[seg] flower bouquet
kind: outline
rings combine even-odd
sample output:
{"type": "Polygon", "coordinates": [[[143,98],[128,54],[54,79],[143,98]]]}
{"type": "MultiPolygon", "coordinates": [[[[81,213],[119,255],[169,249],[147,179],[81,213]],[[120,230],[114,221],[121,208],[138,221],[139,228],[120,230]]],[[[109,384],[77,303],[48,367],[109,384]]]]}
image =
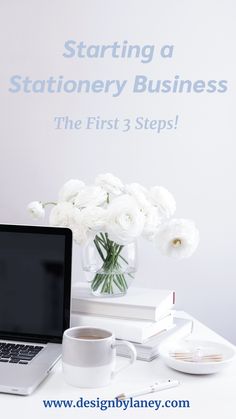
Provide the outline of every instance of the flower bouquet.
{"type": "Polygon", "coordinates": [[[135,244],[138,237],[142,236],[155,243],[158,249],[164,254],[179,258],[190,257],[197,247],[199,240],[199,234],[193,222],[189,220],[170,218],[174,215],[176,208],[176,203],[171,193],[166,189],[160,186],[154,186],[148,189],[137,183],[123,184],[120,179],[109,173],[96,176],[94,185],[88,186],[79,180],[71,179],[62,186],[57,202],[47,202],[33,201],[27,207],[34,218],[43,218],[45,214],[45,206],[52,206],[49,217],[49,225],[68,227],[72,230],[74,241],[83,246],[83,268],[89,275],[92,292],[97,295],[110,295],[125,294],[136,269],[136,249],[135,244]]]}

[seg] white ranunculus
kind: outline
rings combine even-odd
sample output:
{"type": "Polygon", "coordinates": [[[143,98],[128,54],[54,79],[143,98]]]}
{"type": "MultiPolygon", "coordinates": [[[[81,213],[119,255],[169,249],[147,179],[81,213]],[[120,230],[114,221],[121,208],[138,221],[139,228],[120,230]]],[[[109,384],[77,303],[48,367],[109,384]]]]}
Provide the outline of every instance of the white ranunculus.
{"type": "Polygon", "coordinates": [[[84,245],[88,240],[90,238],[89,231],[88,227],[82,222],[82,217],[81,219],[81,223],[79,223],[75,224],[70,227],[73,233],[73,238],[76,243],[80,245],[84,245]]]}
{"type": "Polygon", "coordinates": [[[73,232],[73,237],[76,243],[83,245],[90,239],[94,239],[97,233],[104,230],[105,222],[106,211],[102,208],[98,207],[87,207],[81,210],[78,210],[80,215],[76,218],[75,223],[70,226],[73,232]]]}
{"type": "Polygon", "coordinates": [[[156,208],[150,204],[142,208],[143,213],[145,218],[145,222],[143,232],[143,236],[149,240],[153,239],[156,233],[157,229],[161,222],[161,221],[157,208],[156,208]]]}
{"type": "Polygon", "coordinates": [[[70,201],[77,195],[79,191],[85,187],[85,186],[84,182],[81,181],[76,179],[72,179],[68,181],[62,186],[62,187],[59,192],[59,201],[70,201]]]}
{"type": "Polygon", "coordinates": [[[148,191],[145,187],[138,183],[130,183],[132,184],[127,184],[125,187],[125,192],[131,196],[137,201],[138,205],[142,207],[150,205],[149,204],[149,202],[147,198],[148,192],[148,191]]]}
{"type": "Polygon", "coordinates": [[[152,240],[155,234],[157,228],[161,221],[157,208],[150,204],[149,200],[147,199],[148,195],[148,191],[145,187],[138,183],[132,183],[125,186],[126,192],[135,199],[139,208],[143,214],[145,218],[145,220],[143,232],[143,236],[148,239],[152,240]]]}
{"type": "Polygon", "coordinates": [[[88,206],[97,206],[101,205],[105,203],[107,198],[107,194],[101,187],[97,186],[86,186],[82,189],[81,189],[73,200],[73,204],[78,208],[84,208],[88,206]]]}
{"type": "Polygon", "coordinates": [[[199,242],[199,233],[194,224],[191,220],[179,219],[173,219],[166,222],[159,227],[157,233],[155,237],[155,242],[160,251],[164,254],[170,256],[178,258],[185,258],[189,257],[193,254],[197,247],[199,242]]]}
{"type": "Polygon", "coordinates": [[[70,227],[73,233],[73,238],[76,243],[80,245],[84,245],[87,242],[91,235],[90,233],[90,229],[87,222],[86,222],[85,218],[82,213],[85,210],[79,210],[78,208],[74,207],[74,211],[71,218],[69,227],[70,227]]]}
{"type": "Polygon", "coordinates": [[[38,219],[43,219],[45,215],[45,211],[44,207],[42,203],[38,201],[34,201],[30,203],[29,204],[27,208],[33,218],[38,219]]]}
{"type": "Polygon", "coordinates": [[[106,210],[100,207],[86,207],[81,211],[82,221],[85,226],[91,230],[98,232],[104,230],[104,228],[106,220],[106,210]]]}
{"type": "Polygon", "coordinates": [[[80,211],[76,208],[69,202],[59,202],[58,204],[53,207],[50,213],[49,219],[49,223],[54,226],[60,226],[69,227],[77,222],[77,218],[80,217],[80,211]]]}
{"type": "Polygon", "coordinates": [[[49,221],[51,225],[56,226],[62,226],[67,227],[71,229],[73,233],[73,238],[76,243],[82,245],[88,240],[89,236],[89,230],[88,226],[84,223],[81,211],[69,202],[59,202],[51,211],[49,221]]]}
{"type": "Polygon", "coordinates": [[[175,212],[176,208],[176,204],[175,200],[173,196],[166,188],[159,186],[154,186],[149,190],[148,197],[149,201],[150,200],[151,204],[157,207],[161,217],[164,218],[170,218],[175,212]]]}
{"type": "Polygon", "coordinates": [[[105,173],[107,174],[102,174],[98,175],[95,179],[95,183],[98,187],[99,186],[107,193],[115,195],[120,195],[124,189],[124,186],[119,178],[110,173],[105,173]]]}
{"type": "Polygon", "coordinates": [[[143,214],[140,210],[135,200],[131,196],[127,195],[123,195],[114,199],[109,206],[107,212],[107,220],[106,229],[108,233],[110,239],[121,245],[130,243],[131,242],[141,235],[143,230],[145,219],[143,214]]]}
{"type": "Polygon", "coordinates": [[[125,185],[125,191],[127,194],[134,195],[141,193],[146,196],[147,196],[148,192],[147,188],[146,188],[142,185],[138,183],[134,182],[133,183],[125,185]]]}

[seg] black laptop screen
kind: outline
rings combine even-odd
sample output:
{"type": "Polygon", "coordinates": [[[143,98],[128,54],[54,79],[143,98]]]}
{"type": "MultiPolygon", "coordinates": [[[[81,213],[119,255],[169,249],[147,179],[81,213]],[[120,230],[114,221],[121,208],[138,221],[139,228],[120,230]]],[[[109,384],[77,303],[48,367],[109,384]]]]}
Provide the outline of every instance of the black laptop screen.
{"type": "Polygon", "coordinates": [[[40,234],[37,229],[37,233],[9,231],[0,231],[0,335],[6,335],[10,334],[15,336],[28,335],[61,338],[65,324],[65,297],[64,293],[65,285],[65,234],[40,234]]]}

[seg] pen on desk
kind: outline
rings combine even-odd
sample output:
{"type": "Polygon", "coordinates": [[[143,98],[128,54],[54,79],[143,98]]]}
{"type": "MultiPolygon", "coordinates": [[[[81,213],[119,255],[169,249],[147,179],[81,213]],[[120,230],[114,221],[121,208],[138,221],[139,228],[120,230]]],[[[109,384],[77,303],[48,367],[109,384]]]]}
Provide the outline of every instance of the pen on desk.
{"type": "Polygon", "coordinates": [[[115,397],[121,400],[123,400],[132,397],[136,397],[147,394],[163,390],[174,387],[178,386],[180,383],[179,381],[175,380],[169,380],[165,382],[157,382],[150,386],[142,389],[134,393],[127,394],[123,393],[115,397]]]}

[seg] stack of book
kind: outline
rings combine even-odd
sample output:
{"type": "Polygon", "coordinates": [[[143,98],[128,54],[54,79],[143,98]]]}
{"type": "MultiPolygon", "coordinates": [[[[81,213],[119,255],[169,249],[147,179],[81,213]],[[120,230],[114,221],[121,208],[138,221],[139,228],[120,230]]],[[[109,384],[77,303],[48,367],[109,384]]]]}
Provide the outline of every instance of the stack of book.
{"type": "MultiPolygon", "coordinates": [[[[133,343],[137,350],[137,358],[143,360],[150,361],[158,356],[158,349],[160,344],[164,339],[171,338],[182,338],[191,333],[192,329],[192,322],[188,320],[175,318],[171,310],[175,302],[175,294],[173,291],[131,287],[126,295],[121,297],[111,297],[101,298],[91,295],[88,285],[85,283],[81,283],[74,286],[72,290],[72,305],[71,326],[86,326],[102,328],[112,331],[117,339],[127,340],[133,343]]],[[[123,356],[127,356],[126,348],[120,345],[117,349],[117,354],[123,356]]]]}

